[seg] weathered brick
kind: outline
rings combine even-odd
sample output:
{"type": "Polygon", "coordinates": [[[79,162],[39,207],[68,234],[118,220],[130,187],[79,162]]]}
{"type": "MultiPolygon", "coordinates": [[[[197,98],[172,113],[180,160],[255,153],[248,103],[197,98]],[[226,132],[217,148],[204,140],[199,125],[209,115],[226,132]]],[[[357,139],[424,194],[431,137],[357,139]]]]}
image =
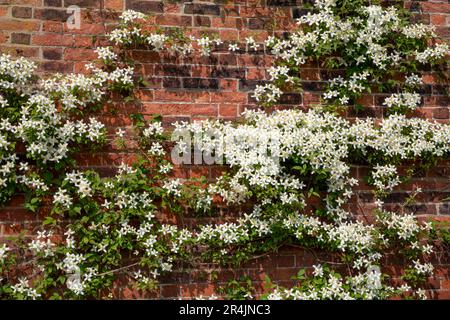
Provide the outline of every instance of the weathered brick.
{"type": "Polygon", "coordinates": [[[448,203],[443,203],[439,205],[439,214],[446,215],[450,215],[450,204],[448,203]]]}
{"type": "Polygon", "coordinates": [[[67,13],[66,10],[50,9],[47,8],[45,9],[36,8],[34,13],[34,17],[35,19],[48,20],[55,21],[66,22],[67,20],[71,15],[71,13],[67,13]]]}
{"type": "Polygon", "coordinates": [[[448,95],[449,91],[449,87],[450,86],[446,85],[437,84],[432,86],[432,93],[435,95],[448,95]]]}
{"type": "Polygon", "coordinates": [[[273,23],[272,19],[266,18],[251,18],[249,19],[248,20],[248,25],[249,29],[266,29],[273,25],[273,23]]]}
{"type": "Polygon", "coordinates": [[[50,72],[67,73],[72,71],[73,69],[73,64],[68,62],[54,61],[46,61],[48,62],[43,62],[40,64],[40,68],[44,71],[50,72]]]}
{"type": "Polygon", "coordinates": [[[312,82],[308,82],[310,81],[304,82],[302,80],[302,87],[304,90],[313,91],[323,91],[325,87],[325,82],[318,82],[316,81],[312,82]]]}
{"type": "Polygon", "coordinates": [[[93,50],[87,49],[70,48],[66,48],[64,52],[64,59],[68,61],[91,61],[96,59],[97,55],[93,50]]]}
{"type": "Polygon", "coordinates": [[[159,65],[155,66],[155,75],[165,76],[182,77],[189,77],[190,75],[190,70],[189,66],[175,65],[159,65]]]}
{"type": "Polygon", "coordinates": [[[62,0],[44,0],[44,6],[47,7],[62,7],[62,0]]]}
{"type": "Polygon", "coordinates": [[[219,88],[219,83],[217,79],[212,79],[192,78],[183,78],[183,87],[189,89],[204,89],[215,90],[219,88]]]}
{"type": "Polygon", "coordinates": [[[433,118],[438,119],[449,119],[449,108],[447,107],[443,107],[445,108],[437,108],[433,109],[433,118]]]}
{"type": "Polygon", "coordinates": [[[184,11],[184,13],[189,14],[210,15],[216,15],[216,16],[220,15],[220,7],[219,5],[201,4],[197,3],[191,4],[185,4],[184,11]]]}
{"type": "Polygon", "coordinates": [[[194,26],[206,27],[210,27],[211,25],[211,21],[210,17],[202,16],[194,16],[194,26]]]}
{"type": "MultiPolygon", "coordinates": [[[[109,134],[113,135],[117,126],[131,126],[127,113],[142,112],[148,120],[156,113],[162,114],[164,127],[170,127],[174,121],[194,121],[217,116],[227,121],[239,118],[245,108],[259,108],[251,97],[254,86],[266,84],[267,68],[273,64],[273,58],[262,49],[246,53],[245,44],[241,43],[242,50],[232,53],[227,50],[229,42],[252,35],[263,41],[272,25],[275,7],[284,17],[277,16],[277,36],[285,36],[289,33],[290,18],[298,18],[311,11],[299,6],[313,0],[267,0],[254,7],[255,1],[211,2],[176,1],[114,0],[0,0],[0,12],[0,36],[1,50],[16,56],[30,57],[39,62],[39,71],[46,75],[55,72],[86,72],[85,63],[94,59],[92,35],[97,35],[96,45],[107,45],[103,37],[124,7],[147,13],[157,13],[151,17],[159,26],[195,26],[193,33],[197,36],[202,34],[217,35],[226,42],[212,48],[213,54],[209,57],[188,56],[183,58],[141,48],[130,53],[136,62],[136,73],[142,73],[149,86],[136,89],[135,98],[142,103],[105,106],[105,112],[117,108],[117,114],[102,114],[97,117],[107,126],[109,134]],[[69,30],[65,23],[68,16],[63,8],[74,4],[84,8],[98,8],[101,2],[105,9],[116,10],[114,18],[108,14],[103,17],[96,10],[84,10],[81,29],[69,30]],[[24,20],[9,19],[9,15],[24,20]]],[[[403,184],[397,188],[392,196],[386,199],[386,207],[400,211],[400,204],[414,187],[421,186],[425,193],[415,204],[402,208],[404,213],[410,212],[418,215],[432,216],[441,221],[450,221],[449,205],[444,200],[449,194],[437,190],[446,190],[450,171],[449,163],[440,163],[408,185],[403,184]]],[[[232,270],[218,270],[218,279],[225,281],[241,275],[252,275],[257,292],[263,291],[264,275],[269,275],[280,284],[292,285],[290,278],[301,267],[309,267],[317,262],[317,257],[291,249],[280,248],[278,254],[232,270]]],[[[149,295],[127,287],[130,279],[124,276],[116,284],[117,298],[177,298],[213,292],[210,275],[197,270],[189,272],[175,272],[161,278],[159,289],[149,295]]],[[[303,93],[285,93],[276,108],[285,109],[304,109],[319,102],[326,81],[346,71],[320,69],[317,62],[309,62],[300,69],[299,75],[303,80],[303,93]]],[[[449,120],[449,107],[448,86],[437,77],[436,67],[427,66],[423,78],[425,84],[418,90],[424,97],[424,105],[418,109],[422,116],[444,123],[449,120]]],[[[436,24],[438,34],[443,38],[448,37],[448,4],[443,1],[414,1],[406,4],[413,13],[411,21],[436,24]]],[[[131,163],[132,158],[118,153],[117,148],[113,147],[104,154],[82,152],[76,155],[76,160],[85,167],[94,166],[106,176],[112,176],[116,171],[113,166],[123,161],[131,163]]],[[[380,107],[389,92],[375,92],[355,101],[366,106],[361,112],[349,107],[344,116],[351,117],[381,117],[385,108],[380,107]]],[[[25,227],[24,219],[38,220],[34,215],[17,208],[24,199],[12,203],[7,212],[0,210],[0,238],[7,234],[16,234],[21,230],[5,226],[4,220],[15,221],[25,227]]],[[[184,178],[205,176],[209,179],[218,177],[226,169],[221,166],[191,166],[176,167],[174,172],[177,177],[184,178]]],[[[374,196],[366,182],[361,181],[356,190],[362,193],[356,197],[360,203],[349,203],[349,212],[361,215],[374,209],[374,196]]],[[[437,279],[430,281],[428,293],[438,298],[449,297],[448,268],[441,264],[436,273],[437,279]]],[[[351,169],[351,176],[367,176],[370,172],[369,167],[359,166],[351,169]]],[[[193,226],[203,223],[199,218],[186,219],[186,225],[193,226]]],[[[178,222],[169,213],[160,218],[178,222]]],[[[392,267],[394,274],[399,275],[402,267],[392,267]]],[[[228,209],[224,208],[222,214],[232,217],[228,209]]],[[[391,263],[402,263],[401,258],[391,263]]]]}
{"type": "Polygon", "coordinates": [[[43,56],[44,59],[49,60],[61,60],[62,58],[62,49],[58,48],[44,48],[42,52],[43,56]]]}
{"type": "Polygon", "coordinates": [[[193,17],[189,16],[171,15],[163,14],[165,15],[160,15],[156,17],[156,22],[158,25],[179,26],[192,26],[192,18],[193,17]]]}
{"type": "Polygon", "coordinates": [[[181,84],[182,84],[181,80],[178,78],[164,78],[163,81],[163,87],[166,88],[171,88],[169,89],[177,88],[181,88],[181,84]]]}
{"type": "Polygon", "coordinates": [[[178,285],[161,285],[160,287],[160,291],[161,297],[166,298],[176,298],[180,296],[180,286],[178,285]]]}
{"type": "Polygon", "coordinates": [[[214,67],[212,70],[211,75],[214,79],[215,77],[219,78],[245,78],[245,69],[241,68],[225,67],[214,67]]]}
{"type": "Polygon", "coordinates": [[[449,14],[450,12],[450,6],[448,3],[440,2],[435,2],[423,1],[425,2],[420,2],[420,5],[423,11],[423,12],[440,13],[440,14],[445,13],[449,14]]]}
{"type": "Polygon", "coordinates": [[[430,20],[431,18],[431,24],[436,25],[445,25],[446,23],[446,17],[445,15],[437,14],[432,14],[430,20]]]}
{"type": "Polygon", "coordinates": [[[238,106],[235,104],[223,104],[219,105],[219,116],[222,117],[237,117],[238,113],[238,106]]]}
{"type": "Polygon", "coordinates": [[[407,5],[407,9],[409,9],[409,11],[413,13],[417,13],[421,12],[421,7],[420,2],[414,1],[410,3],[408,7],[407,5]]]}
{"type": "Polygon", "coordinates": [[[4,21],[0,21],[0,30],[7,30],[28,31],[38,31],[41,24],[37,21],[29,21],[9,20],[2,20],[4,21]]]}
{"type": "Polygon", "coordinates": [[[254,80],[240,79],[239,82],[239,90],[242,91],[251,91],[255,89],[257,85],[262,85],[266,84],[266,81],[260,80],[254,80]]]}
{"type": "Polygon", "coordinates": [[[32,42],[34,45],[49,46],[70,46],[73,44],[73,40],[72,36],[68,35],[52,34],[37,34],[32,37],[32,42]]]}
{"type": "Polygon", "coordinates": [[[0,17],[4,17],[8,15],[8,7],[0,7],[0,17]]]}
{"type": "Polygon", "coordinates": [[[302,0],[267,0],[267,5],[270,6],[278,6],[276,7],[283,6],[295,6],[300,5],[302,4],[302,0]]]}
{"type": "Polygon", "coordinates": [[[302,104],[302,95],[299,93],[286,93],[282,94],[279,100],[280,105],[281,104],[294,105],[298,105],[302,104]]]}
{"type": "Polygon", "coordinates": [[[63,23],[62,22],[52,21],[43,21],[42,26],[42,31],[45,32],[62,33],[64,29],[63,23]]]}
{"type": "Polygon", "coordinates": [[[100,3],[100,0],[64,0],[64,6],[67,7],[74,5],[78,6],[82,8],[86,8],[88,7],[90,8],[99,7],[100,3]]]}
{"type": "Polygon", "coordinates": [[[217,102],[221,103],[225,102],[232,103],[246,103],[247,99],[247,94],[238,92],[218,92],[216,93],[211,93],[211,102],[217,102]]]}
{"type": "Polygon", "coordinates": [[[30,7],[23,7],[13,6],[11,12],[12,16],[16,18],[31,18],[32,16],[32,8],[30,7]]]}
{"type": "Polygon", "coordinates": [[[31,36],[30,34],[20,33],[12,33],[11,36],[11,43],[18,44],[22,44],[29,45],[30,43],[31,36]]]}
{"type": "Polygon", "coordinates": [[[164,9],[164,5],[163,2],[157,1],[132,0],[126,0],[126,9],[130,9],[141,12],[146,14],[150,12],[162,13],[164,9]]]}
{"type": "Polygon", "coordinates": [[[105,8],[114,10],[121,11],[123,10],[125,0],[105,0],[105,8]]]}

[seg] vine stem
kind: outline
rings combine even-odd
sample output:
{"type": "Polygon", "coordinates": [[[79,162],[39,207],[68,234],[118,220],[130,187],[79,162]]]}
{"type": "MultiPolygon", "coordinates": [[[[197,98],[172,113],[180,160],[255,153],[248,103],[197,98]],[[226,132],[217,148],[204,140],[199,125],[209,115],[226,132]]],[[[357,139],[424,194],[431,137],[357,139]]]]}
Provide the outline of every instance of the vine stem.
{"type": "Polygon", "coordinates": [[[135,263],[125,266],[115,269],[105,272],[99,274],[96,276],[102,276],[110,274],[123,270],[130,268],[134,266],[139,265],[139,262],[135,262],[135,263]]]}
{"type": "Polygon", "coordinates": [[[295,248],[299,248],[307,251],[311,253],[315,258],[317,260],[322,263],[325,263],[335,265],[348,265],[347,263],[337,262],[324,260],[319,258],[314,250],[311,249],[306,247],[294,244],[287,244],[285,245],[290,246],[295,248]]]}

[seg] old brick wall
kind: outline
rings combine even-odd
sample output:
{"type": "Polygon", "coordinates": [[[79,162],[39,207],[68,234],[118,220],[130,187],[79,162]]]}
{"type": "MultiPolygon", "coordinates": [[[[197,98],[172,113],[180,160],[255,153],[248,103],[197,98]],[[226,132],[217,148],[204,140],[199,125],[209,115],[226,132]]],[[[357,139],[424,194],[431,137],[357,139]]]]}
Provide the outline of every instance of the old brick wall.
{"type": "MultiPolygon", "coordinates": [[[[131,9],[153,14],[156,23],[163,27],[181,26],[195,33],[206,32],[217,34],[224,40],[238,40],[243,42],[248,35],[262,40],[273,31],[280,35],[294,27],[293,19],[305,13],[301,0],[192,1],[100,0],[0,0],[0,51],[26,57],[39,62],[39,70],[43,75],[56,72],[84,72],[84,64],[96,58],[93,48],[106,43],[104,35],[114,26],[121,11],[131,9]],[[71,4],[81,7],[81,29],[68,29],[66,22],[69,15],[66,10],[71,4]]],[[[101,121],[107,124],[111,134],[119,127],[130,126],[129,114],[139,112],[150,117],[154,113],[162,114],[165,124],[178,120],[193,120],[209,118],[236,119],[245,108],[256,106],[250,91],[266,77],[266,69],[272,58],[262,49],[255,53],[241,52],[231,55],[224,46],[215,49],[210,57],[175,57],[143,50],[134,50],[131,55],[137,62],[137,71],[143,74],[150,86],[136,90],[136,96],[142,101],[140,105],[122,104],[106,107],[98,115],[101,121]]],[[[450,162],[442,162],[425,175],[415,177],[410,185],[403,185],[386,200],[394,209],[412,211],[424,218],[431,216],[438,220],[450,221],[449,203],[443,201],[450,196],[450,162]],[[399,205],[413,185],[422,187],[424,192],[415,205],[404,208],[399,205]]],[[[287,284],[300,267],[309,266],[318,261],[313,254],[293,248],[281,248],[278,253],[254,261],[239,269],[219,271],[218,282],[243,275],[250,275],[261,290],[265,273],[281,284],[287,284]]],[[[157,292],[142,295],[127,286],[126,278],[121,279],[116,286],[116,296],[120,298],[152,297],[171,298],[213,294],[216,289],[211,283],[211,275],[206,267],[202,270],[176,272],[162,281],[157,292]]],[[[446,123],[449,119],[448,84],[438,83],[433,71],[423,73],[423,105],[416,115],[446,123]]],[[[301,70],[304,92],[284,95],[281,102],[283,108],[306,108],[317,101],[325,80],[330,77],[330,72],[310,63],[301,70]]],[[[436,25],[438,36],[444,41],[449,39],[450,4],[446,1],[414,1],[405,3],[417,20],[436,25]]],[[[0,211],[0,237],[14,233],[23,228],[31,229],[39,223],[43,216],[24,211],[20,206],[20,195],[0,211]]],[[[105,173],[111,172],[113,166],[133,158],[131,153],[120,152],[111,147],[95,154],[86,153],[77,155],[81,167],[93,167],[105,173]]],[[[449,260],[447,252],[437,257],[437,276],[430,280],[429,293],[433,298],[450,299],[449,260]]],[[[349,112],[348,117],[369,115],[383,117],[382,94],[365,95],[360,102],[369,107],[362,115],[349,112]]],[[[211,179],[217,176],[221,169],[213,166],[185,166],[177,170],[178,175],[185,178],[204,175],[211,179]]],[[[362,215],[374,207],[369,189],[361,181],[359,193],[350,206],[362,215]]],[[[361,178],[368,172],[366,167],[354,167],[355,177],[361,178]]],[[[401,261],[392,260],[394,275],[401,267],[401,261]]]]}

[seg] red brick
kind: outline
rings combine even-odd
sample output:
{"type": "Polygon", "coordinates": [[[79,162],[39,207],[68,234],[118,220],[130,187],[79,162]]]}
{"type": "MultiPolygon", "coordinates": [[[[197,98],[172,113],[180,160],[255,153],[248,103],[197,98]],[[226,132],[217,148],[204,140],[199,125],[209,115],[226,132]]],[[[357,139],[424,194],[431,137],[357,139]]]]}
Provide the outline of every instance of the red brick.
{"type": "Polygon", "coordinates": [[[164,12],[169,13],[181,13],[182,9],[181,8],[182,4],[174,3],[170,2],[166,2],[165,4],[164,2],[164,12]]]}
{"type": "Polygon", "coordinates": [[[225,16],[227,17],[222,17],[218,18],[214,17],[212,19],[212,27],[217,28],[230,28],[228,29],[235,28],[239,28],[240,25],[242,28],[243,23],[241,18],[237,18],[231,17],[225,16]]]}
{"type": "MultiPolygon", "coordinates": [[[[194,26],[192,35],[216,34],[225,40],[239,40],[242,44],[250,34],[262,42],[269,34],[268,27],[274,18],[274,7],[252,6],[257,2],[240,0],[226,4],[194,4],[164,2],[164,14],[160,1],[122,0],[104,0],[104,8],[111,10],[106,17],[94,10],[83,10],[81,29],[69,30],[65,24],[66,13],[61,0],[12,0],[9,7],[0,6],[0,40],[2,52],[9,52],[16,56],[27,56],[39,61],[39,72],[45,75],[55,72],[73,72],[86,73],[85,62],[97,59],[92,47],[107,44],[105,37],[107,30],[111,30],[119,12],[126,6],[157,12],[151,19],[161,26],[194,26]],[[34,10],[37,18],[56,20],[31,20],[34,10]],[[246,25],[263,31],[248,30],[246,25]],[[184,14],[187,5],[187,12],[197,12],[197,14],[184,14]],[[31,47],[26,39],[31,34],[31,47]],[[7,16],[23,19],[17,20],[7,16]]],[[[105,105],[98,118],[107,126],[108,133],[112,136],[118,127],[131,128],[130,113],[142,112],[148,121],[155,114],[162,114],[165,127],[177,120],[191,121],[217,117],[227,120],[236,119],[245,108],[255,108],[249,94],[255,81],[267,78],[266,68],[273,64],[273,57],[262,52],[246,54],[229,54],[226,43],[209,57],[191,55],[182,58],[141,48],[130,52],[130,57],[136,61],[136,74],[142,74],[149,84],[135,91],[136,104],[115,102],[105,105]]],[[[257,293],[264,291],[264,275],[269,275],[279,284],[290,286],[294,283],[289,279],[302,267],[309,268],[318,261],[314,255],[291,247],[279,249],[278,254],[255,260],[237,269],[218,270],[220,282],[246,275],[252,276],[257,293]]],[[[199,270],[164,277],[156,292],[142,292],[133,288],[128,277],[122,276],[115,282],[114,297],[130,299],[190,297],[201,294],[205,296],[213,294],[216,288],[211,282],[210,274],[199,270]]],[[[425,190],[416,203],[403,209],[402,212],[415,212],[421,220],[449,221],[448,207],[442,200],[450,175],[450,162],[442,162],[432,168],[426,175],[396,188],[396,192],[412,191],[416,186],[425,190]]],[[[27,212],[20,208],[23,198],[15,198],[6,209],[0,210],[0,237],[18,233],[20,229],[31,230],[38,226],[48,208],[37,214],[27,212]],[[19,222],[15,229],[7,221],[19,222]]],[[[444,88],[433,71],[424,73],[423,79],[426,84],[437,84],[432,89],[441,95],[424,95],[424,106],[418,110],[416,115],[447,123],[449,118],[448,99],[442,92],[444,88]]],[[[130,163],[137,157],[133,152],[121,153],[116,146],[109,146],[102,152],[90,153],[83,151],[75,156],[81,166],[96,166],[102,172],[113,173],[113,166],[123,161],[130,163]]],[[[358,195],[352,198],[346,209],[354,213],[360,222],[372,218],[368,214],[376,207],[372,202],[360,203],[371,189],[361,178],[369,173],[367,166],[352,167],[352,176],[359,177],[358,195]]],[[[424,14],[415,14],[414,19],[437,25],[437,33],[443,37],[449,37],[447,24],[449,4],[442,2],[421,2],[424,14]]],[[[183,178],[204,176],[208,179],[218,178],[228,168],[224,166],[191,166],[175,167],[173,176],[183,178]]],[[[450,286],[446,261],[440,261],[435,278],[428,281],[433,289],[427,292],[434,298],[450,298],[450,286]]],[[[300,76],[306,81],[316,81],[327,75],[315,61],[310,61],[300,69],[300,76]]],[[[182,218],[188,227],[204,223],[230,221],[235,217],[224,205],[219,218],[182,218]]],[[[292,7],[279,7],[275,28],[288,32],[293,25],[287,16],[291,15],[292,7]]],[[[320,102],[320,93],[304,92],[302,110],[320,102]]],[[[386,269],[398,278],[403,270],[399,259],[390,261],[386,269]]],[[[174,213],[164,212],[157,218],[168,223],[182,223],[174,213]]],[[[99,5],[97,0],[70,0],[65,3],[84,3],[91,8],[99,5]]],[[[374,95],[365,95],[356,102],[366,105],[374,105],[374,95]]],[[[319,198],[313,198],[305,211],[310,211],[313,205],[319,205],[319,198]]],[[[393,209],[399,208],[399,203],[388,203],[393,209]]],[[[375,116],[381,116],[380,109],[374,109],[375,116]]],[[[355,113],[349,112],[347,116],[356,117],[355,113]]],[[[147,30],[155,30],[150,25],[147,30]]],[[[283,107],[273,107],[269,111],[283,107]]]]}
{"type": "Polygon", "coordinates": [[[179,285],[161,285],[160,288],[160,293],[162,298],[175,298],[180,297],[181,290],[179,285]]]}
{"type": "Polygon", "coordinates": [[[449,108],[448,108],[442,107],[444,108],[437,108],[433,109],[433,118],[438,119],[449,119],[449,108]]]}
{"type": "Polygon", "coordinates": [[[38,21],[34,21],[14,20],[3,20],[5,21],[0,21],[0,30],[7,30],[28,31],[38,31],[40,26],[40,22],[38,21]]]}
{"type": "Polygon", "coordinates": [[[82,49],[78,49],[66,48],[64,54],[64,59],[68,60],[77,61],[91,61],[97,59],[97,54],[93,51],[95,50],[82,49]]]}
{"type": "Polygon", "coordinates": [[[15,44],[19,44],[28,45],[30,44],[31,35],[30,34],[22,33],[12,33],[11,36],[11,43],[15,44]]]}
{"type": "Polygon", "coordinates": [[[192,26],[192,17],[190,16],[183,16],[177,15],[163,14],[165,15],[160,15],[156,17],[156,22],[158,25],[167,26],[183,26],[187,27],[188,26],[192,26]]]}
{"type": "Polygon", "coordinates": [[[64,26],[64,32],[69,33],[75,34],[94,35],[104,35],[106,32],[105,28],[102,24],[98,24],[86,23],[82,22],[79,29],[75,28],[73,29],[69,29],[65,23],[64,26]]]}
{"type": "Polygon", "coordinates": [[[213,295],[218,296],[218,293],[216,292],[216,288],[214,285],[210,284],[197,284],[193,285],[182,285],[181,288],[181,296],[184,297],[198,297],[201,295],[204,297],[208,297],[213,295]]]}
{"type": "Polygon", "coordinates": [[[3,17],[7,15],[8,13],[8,7],[0,7],[0,17],[3,17]]]}
{"type": "Polygon", "coordinates": [[[13,56],[19,57],[21,56],[29,58],[37,58],[39,55],[39,48],[35,47],[31,47],[23,46],[20,47],[16,46],[0,46],[0,51],[3,53],[7,53],[13,56]]]}
{"type": "Polygon", "coordinates": [[[64,29],[63,24],[62,22],[52,21],[43,21],[42,24],[42,31],[47,32],[55,32],[62,33],[64,29]]]}
{"type": "Polygon", "coordinates": [[[219,116],[222,117],[237,117],[238,115],[238,106],[235,104],[223,104],[219,105],[219,116]]]}
{"type": "Polygon", "coordinates": [[[235,40],[239,38],[239,32],[236,30],[230,30],[226,29],[228,30],[220,30],[219,33],[220,39],[222,39],[224,41],[237,41],[235,40]]]}
{"type": "Polygon", "coordinates": [[[12,17],[17,18],[31,18],[32,16],[32,8],[30,7],[23,7],[14,6],[11,10],[12,17]]]}
{"type": "Polygon", "coordinates": [[[430,12],[431,13],[450,13],[450,5],[447,3],[427,2],[420,2],[421,6],[424,13],[430,12]]]}
{"type": "Polygon", "coordinates": [[[220,79],[219,81],[219,85],[220,91],[237,91],[238,87],[238,80],[234,79],[220,79]]]}
{"type": "Polygon", "coordinates": [[[73,37],[68,35],[48,34],[37,34],[32,37],[32,42],[34,45],[49,46],[69,46],[73,45],[73,37]]]}
{"type": "Polygon", "coordinates": [[[247,94],[243,93],[225,92],[219,92],[215,93],[211,93],[211,102],[220,102],[239,103],[246,103],[247,99],[247,94]]]}
{"type": "Polygon", "coordinates": [[[248,68],[247,70],[247,74],[246,79],[251,80],[262,80],[266,79],[266,69],[264,68],[248,68]]]}
{"type": "Polygon", "coordinates": [[[436,25],[446,25],[446,16],[444,15],[436,14],[432,14],[430,18],[431,18],[431,24],[436,25]]]}
{"type": "Polygon", "coordinates": [[[124,0],[105,0],[105,8],[115,10],[122,11],[124,7],[124,0]]]}
{"type": "Polygon", "coordinates": [[[154,92],[154,100],[157,101],[181,102],[210,102],[210,95],[208,92],[202,93],[194,92],[176,91],[178,92],[166,91],[160,91],[158,90],[154,92]]]}

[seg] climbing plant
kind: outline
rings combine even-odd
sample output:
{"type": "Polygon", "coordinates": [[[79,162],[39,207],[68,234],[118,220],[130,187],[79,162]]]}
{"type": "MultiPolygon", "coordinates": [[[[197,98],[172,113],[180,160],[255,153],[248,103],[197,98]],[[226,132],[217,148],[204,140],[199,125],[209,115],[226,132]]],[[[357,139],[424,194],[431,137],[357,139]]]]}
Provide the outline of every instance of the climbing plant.
{"type": "MultiPolygon", "coordinates": [[[[374,2],[325,0],[315,2],[311,12],[299,19],[299,29],[282,40],[272,36],[262,44],[249,37],[243,44],[237,41],[228,43],[229,51],[247,50],[251,52],[264,45],[275,58],[268,83],[255,89],[254,97],[263,105],[273,105],[285,91],[300,90],[299,70],[307,60],[316,60],[332,69],[341,70],[342,75],[330,80],[321,105],[308,111],[288,110],[272,112],[246,110],[243,123],[212,121],[175,124],[176,146],[170,150],[169,138],[157,116],[148,122],[139,114],[133,115],[132,130],[118,130],[114,143],[121,148],[135,148],[138,158],[133,164],[121,164],[115,176],[103,177],[93,170],[81,171],[71,157],[77,150],[106,142],[104,125],[92,117],[86,121],[91,111],[108,102],[108,95],[114,92],[128,97],[133,91],[137,76],[128,52],[135,47],[181,55],[209,55],[222,40],[208,36],[197,37],[179,32],[167,32],[150,23],[146,15],[132,11],[123,12],[118,27],[108,35],[111,46],[97,48],[99,63],[87,65],[91,75],[61,75],[37,81],[33,73],[36,65],[22,58],[0,57],[0,186],[0,201],[5,202],[19,191],[26,193],[26,208],[35,211],[49,209],[42,224],[32,237],[24,235],[0,245],[0,297],[21,299],[109,297],[118,275],[126,273],[141,290],[154,290],[160,276],[171,272],[182,262],[192,266],[207,262],[234,266],[286,245],[329,252],[335,259],[315,265],[311,276],[301,271],[296,278],[299,284],[290,290],[271,285],[265,297],[272,299],[382,299],[397,295],[424,298],[423,285],[434,270],[430,261],[433,251],[448,244],[448,235],[428,222],[420,223],[414,215],[386,210],[383,200],[396,187],[406,182],[418,170],[425,170],[450,154],[450,126],[404,115],[420,105],[420,95],[414,91],[420,84],[420,66],[442,62],[448,49],[445,44],[428,45],[434,31],[428,26],[410,23],[404,11],[396,7],[384,8],[374,2]],[[213,183],[202,180],[181,181],[172,174],[174,155],[181,158],[195,147],[218,163],[226,163],[230,169],[213,183]],[[390,115],[380,121],[368,118],[350,122],[335,112],[354,103],[361,94],[375,88],[399,90],[384,101],[390,115]],[[362,219],[348,205],[359,182],[350,175],[350,167],[360,163],[371,168],[367,181],[373,189],[376,206],[371,219],[362,219]],[[188,211],[204,216],[225,205],[240,214],[234,222],[201,225],[194,228],[166,222],[160,217],[174,213],[180,221],[188,211]],[[406,262],[401,285],[394,285],[382,266],[387,255],[400,255],[406,262]],[[413,162],[417,165],[401,176],[398,167],[413,162]],[[195,137],[200,139],[197,145],[188,142],[195,137]],[[397,74],[403,75],[403,81],[393,80],[397,74]]],[[[250,284],[243,286],[237,281],[222,290],[229,295],[242,298],[252,298],[250,284]]],[[[421,190],[414,190],[404,204],[412,203],[421,190]]]]}

